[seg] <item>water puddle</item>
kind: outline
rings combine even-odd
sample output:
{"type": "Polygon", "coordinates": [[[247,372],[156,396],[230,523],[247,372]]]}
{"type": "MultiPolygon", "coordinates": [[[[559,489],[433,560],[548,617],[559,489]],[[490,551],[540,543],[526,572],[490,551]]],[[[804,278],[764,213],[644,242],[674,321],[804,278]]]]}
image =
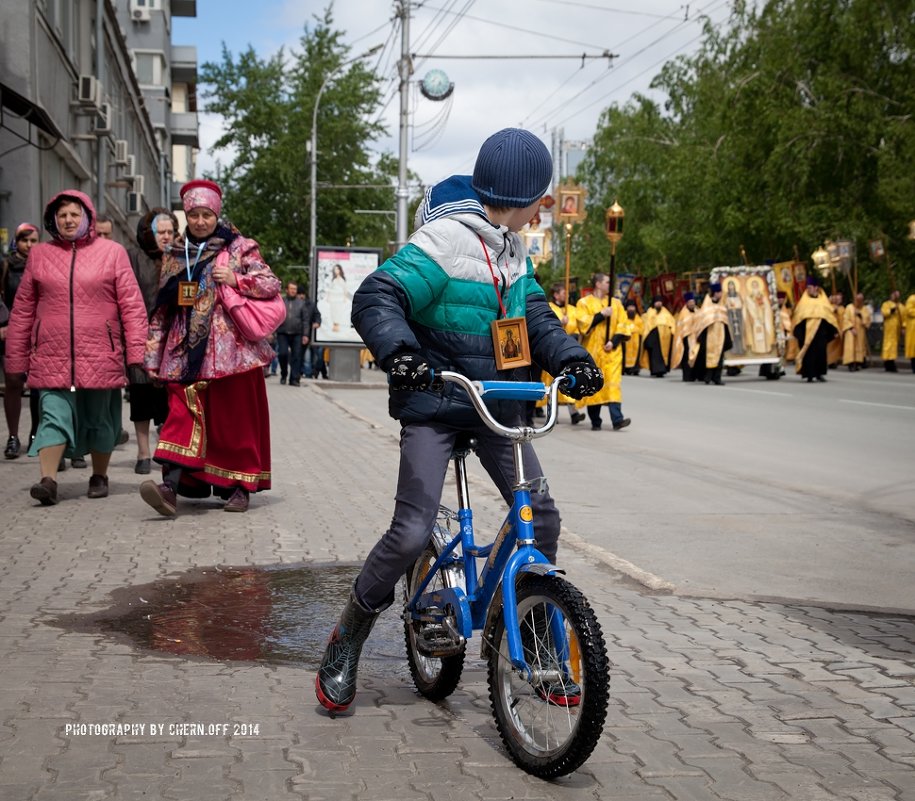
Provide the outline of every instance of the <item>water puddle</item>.
{"type": "MultiPolygon", "coordinates": [[[[71,632],[100,633],[127,641],[140,648],[185,657],[297,665],[316,670],[322,656],[327,639],[345,603],[358,570],[357,564],[324,566],[230,567],[196,568],[180,575],[148,584],[117,589],[111,593],[113,604],[108,609],[85,615],[65,615],[52,620],[51,624],[71,632]]],[[[375,675],[403,675],[407,673],[402,623],[396,603],[380,617],[363,652],[363,663],[375,675]]]]}

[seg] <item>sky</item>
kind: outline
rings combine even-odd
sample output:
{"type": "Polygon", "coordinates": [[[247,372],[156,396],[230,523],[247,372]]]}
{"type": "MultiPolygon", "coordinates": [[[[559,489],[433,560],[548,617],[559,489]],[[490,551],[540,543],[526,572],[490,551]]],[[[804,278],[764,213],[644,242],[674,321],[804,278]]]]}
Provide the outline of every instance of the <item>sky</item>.
{"type": "MultiPolygon", "coordinates": [[[[694,52],[700,43],[704,16],[717,26],[727,22],[730,0],[695,0],[687,5],[676,0],[503,0],[410,0],[410,52],[415,54],[409,108],[410,123],[408,165],[428,185],[453,173],[470,173],[480,145],[488,135],[504,127],[523,127],[535,132],[550,147],[555,131],[561,129],[565,141],[587,141],[594,135],[601,112],[610,104],[624,105],[636,91],[662,101],[663,97],[649,89],[650,82],[669,58],[694,52]],[[450,100],[436,102],[425,99],[418,91],[419,82],[432,70],[443,70],[455,87],[450,100]],[[614,58],[581,58],[610,52],[614,58]]],[[[377,152],[399,153],[399,107],[395,66],[401,50],[399,26],[395,35],[395,1],[385,0],[198,0],[196,18],[174,18],[173,43],[197,45],[199,65],[220,59],[223,42],[235,56],[250,46],[264,59],[283,47],[296,49],[307,24],[311,28],[330,6],[334,24],[354,57],[382,44],[384,48],[364,62],[382,77],[386,104],[381,116],[389,132],[373,146],[377,152]]],[[[229,161],[229,156],[210,150],[222,129],[220,118],[201,113],[199,173],[215,170],[216,160],[229,161]]]]}

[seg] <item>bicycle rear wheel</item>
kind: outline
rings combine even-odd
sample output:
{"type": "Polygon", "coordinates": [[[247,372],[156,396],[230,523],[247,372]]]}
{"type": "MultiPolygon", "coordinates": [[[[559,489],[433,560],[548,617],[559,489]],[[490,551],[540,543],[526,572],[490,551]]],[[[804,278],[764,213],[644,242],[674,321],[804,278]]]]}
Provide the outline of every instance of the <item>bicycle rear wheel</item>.
{"type": "Polygon", "coordinates": [[[582,593],[568,582],[557,576],[526,575],[518,585],[517,610],[525,661],[534,672],[534,679],[519,675],[511,662],[504,616],[500,614],[494,626],[488,676],[492,709],[500,736],[517,765],[532,775],[548,779],[568,774],[580,767],[593,751],[600,737],[606,717],[609,692],[609,670],[605,642],[597,619],[582,593]],[[564,619],[569,658],[559,659],[550,626],[558,611],[564,619]]]}
{"type": "MultiPolygon", "coordinates": [[[[433,701],[442,700],[452,693],[460,682],[465,657],[466,643],[457,646],[450,637],[447,627],[415,619],[405,612],[405,641],[409,668],[416,687],[420,694],[433,701]]],[[[404,585],[405,603],[409,602],[438,557],[434,535],[432,540],[417,560],[406,571],[404,585]]],[[[446,570],[440,570],[427,586],[426,593],[452,585],[454,580],[446,570]]]]}

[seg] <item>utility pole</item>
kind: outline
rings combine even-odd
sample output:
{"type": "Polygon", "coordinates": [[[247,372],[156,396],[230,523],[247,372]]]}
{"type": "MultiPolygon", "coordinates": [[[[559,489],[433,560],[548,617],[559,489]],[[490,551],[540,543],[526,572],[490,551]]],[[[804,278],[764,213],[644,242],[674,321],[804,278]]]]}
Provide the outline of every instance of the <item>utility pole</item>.
{"type": "Polygon", "coordinates": [[[399,164],[398,185],[396,193],[396,244],[397,250],[406,243],[408,228],[407,219],[408,205],[408,189],[407,185],[408,167],[409,101],[410,80],[412,73],[412,62],[409,44],[410,0],[399,0],[398,14],[401,18],[401,57],[398,63],[400,82],[399,147],[399,164]]]}

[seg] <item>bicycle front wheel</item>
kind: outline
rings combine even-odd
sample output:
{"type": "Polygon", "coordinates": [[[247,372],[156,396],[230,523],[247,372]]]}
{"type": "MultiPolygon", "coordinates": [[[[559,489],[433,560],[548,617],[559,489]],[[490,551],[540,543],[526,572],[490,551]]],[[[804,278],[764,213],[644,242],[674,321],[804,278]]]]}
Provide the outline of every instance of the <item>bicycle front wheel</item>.
{"type": "MultiPolygon", "coordinates": [[[[405,639],[409,670],[419,693],[430,700],[436,701],[444,699],[454,691],[459,683],[463,668],[466,644],[455,644],[447,627],[418,620],[405,613],[405,639]]],[[[406,571],[404,586],[405,602],[409,602],[437,560],[438,553],[431,541],[417,560],[406,571]]],[[[444,569],[431,579],[426,592],[432,592],[450,585],[450,578],[444,569]]]]}
{"type": "Polygon", "coordinates": [[[520,675],[511,662],[504,616],[500,615],[494,626],[488,674],[491,705],[499,733],[516,764],[530,774],[547,779],[568,774],[580,767],[591,754],[600,737],[606,717],[609,693],[609,670],[605,642],[595,615],[582,593],[568,582],[557,576],[526,575],[519,584],[517,594],[517,612],[525,660],[534,676],[520,675]],[[559,654],[552,628],[558,613],[562,615],[567,643],[566,654],[559,654]]]}

